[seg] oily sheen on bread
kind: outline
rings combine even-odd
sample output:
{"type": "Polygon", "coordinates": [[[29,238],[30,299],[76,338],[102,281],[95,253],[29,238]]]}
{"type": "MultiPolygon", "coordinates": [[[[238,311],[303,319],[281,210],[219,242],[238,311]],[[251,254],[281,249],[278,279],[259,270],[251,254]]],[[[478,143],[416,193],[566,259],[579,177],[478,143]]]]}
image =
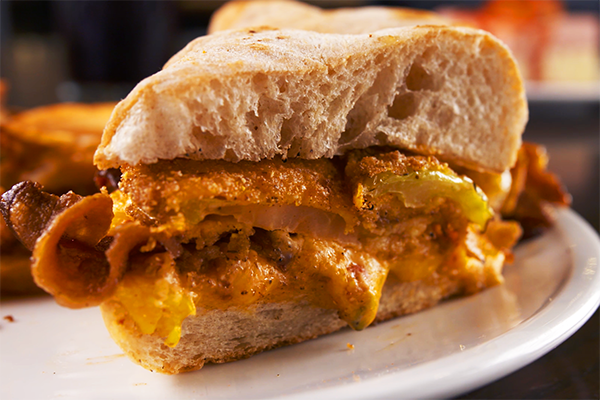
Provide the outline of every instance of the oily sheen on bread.
{"type": "Polygon", "coordinates": [[[452,25],[448,19],[438,14],[422,10],[403,8],[379,7],[344,8],[329,10],[323,10],[318,7],[295,1],[287,0],[256,0],[254,1],[232,1],[227,3],[214,13],[209,24],[208,33],[214,33],[218,31],[263,26],[268,26],[278,28],[299,29],[327,33],[346,33],[351,34],[370,33],[382,29],[405,26],[428,25],[452,25]]]}
{"type": "Polygon", "coordinates": [[[115,109],[95,156],[95,164],[103,169],[126,164],[150,163],[173,158],[241,160],[257,161],[276,156],[315,159],[342,154],[350,149],[387,144],[432,155],[477,170],[502,172],[514,164],[528,114],[522,81],[514,59],[503,44],[486,32],[467,28],[438,26],[389,29],[362,35],[323,34],[305,31],[254,29],[217,33],[194,40],[168,62],[162,71],[142,81],[115,109]]]}

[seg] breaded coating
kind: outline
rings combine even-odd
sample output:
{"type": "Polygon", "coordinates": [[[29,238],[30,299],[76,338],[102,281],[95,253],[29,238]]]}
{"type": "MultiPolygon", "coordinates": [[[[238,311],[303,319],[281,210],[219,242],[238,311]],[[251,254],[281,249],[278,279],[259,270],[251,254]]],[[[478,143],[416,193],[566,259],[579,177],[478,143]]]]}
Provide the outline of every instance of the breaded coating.
{"type": "Polygon", "coordinates": [[[182,159],[132,167],[124,167],[120,186],[122,191],[129,196],[134,206],[140,210],[157,224],[164,224],[177,215],[199,222],[208,214],[217,213],[219,208],[230,206],[262,205],[267,206],[304,206],[341,216],[346,224],[346,230],[352,230],[357,223],[357,215],[344,186],[343,176],[331,160],[309,160],[276,158],[255,163],[246,161],[235,163],[220,161],[208,161],[200,162],[182,159]]]}

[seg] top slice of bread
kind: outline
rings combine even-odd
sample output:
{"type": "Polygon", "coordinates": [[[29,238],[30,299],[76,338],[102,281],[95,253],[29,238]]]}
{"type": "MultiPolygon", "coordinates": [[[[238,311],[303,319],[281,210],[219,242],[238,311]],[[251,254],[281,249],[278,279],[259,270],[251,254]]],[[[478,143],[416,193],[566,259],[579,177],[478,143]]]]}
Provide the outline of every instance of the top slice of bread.
{"type": "Polygon", "coordinates": [[[515,160],[528,114],[522,80],[512,55],[503,44],[487,32],[462,27],[421,26],[389,29],[361,35],[326,34],[296,30],[250,29],[222,32],[195,39],[171,59],[160,72],[142,81],[116,108],[106,127],[95,157],[95,164],[103,169],[124,164],[152,163],[162,159],[185,157],[193,159],[258,160],[277,156],[313,159],[341,154],[350,149],[378,145],[391,145],[421,153],[438,155],[441,159],[479,170],[501,172],[512,166],[515,160]]]}
{"type": "Polygon", "coordinates": [[[280,28],[308,30],[325,33],[343,33],[352,34],[369,33],[383,29],[396,27],[422,25],[449,25],[450,21],[445,17],[435,13],[421,10],[395,7],[376,7],[344,8],[329,10],[324,10],[314,6],[292,0],[255,0],[245,1],[229,1],[212,15],[208,29],[209,33],[225,30],[262,26],[267,26],[280,28]]]}

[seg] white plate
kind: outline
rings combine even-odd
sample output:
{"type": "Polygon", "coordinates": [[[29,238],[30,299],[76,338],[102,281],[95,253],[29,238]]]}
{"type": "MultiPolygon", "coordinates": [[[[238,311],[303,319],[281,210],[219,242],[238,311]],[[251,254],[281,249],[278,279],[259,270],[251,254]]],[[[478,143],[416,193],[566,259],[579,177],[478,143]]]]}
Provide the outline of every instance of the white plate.
{"type": "Polygon", "coordinates": [[[346,330],[308,342],[264,353],[246,360],[220,365],[210,365],[199,371],[172,376],[151,373],[130,362],[108,336],[97,308],[74,311],[59,307],[49,298],[5,301],[0,307],[0,316],[12,315],[16,321],[10,323],[3,319],[0,323],[0,394],[2,398],[138,399],[245,398],[382,398],[449,397],[476,388],[521,368],[554,348],[577,330],[593,313],[600,302],[600,275],[598,269],[600,242],[595,232],[573,211],[559,211],[558,226],[539,238],[518,246],[515,264],[506,268],[506,283],[475,296],[448,301],[426,311],[387,322],[360,332],[346,330]]]}

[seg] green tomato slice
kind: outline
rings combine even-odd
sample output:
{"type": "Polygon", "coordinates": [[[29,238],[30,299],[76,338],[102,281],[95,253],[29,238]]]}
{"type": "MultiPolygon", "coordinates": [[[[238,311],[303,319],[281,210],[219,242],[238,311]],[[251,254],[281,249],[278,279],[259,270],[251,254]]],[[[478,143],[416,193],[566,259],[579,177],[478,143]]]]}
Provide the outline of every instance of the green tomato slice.
{"type": "Polygon", "coordinates": [[[426,206],[430,202],[436,198],[447,198],[456,204],[470,221],[484,228],[487,222],[493,215],[493,210],[489,207],[486,195],[469,178],[459,176],[450,169],[446,167],[439,169],[424,169],[403,175],[399,175],[389,171],[378,174],[366,181],[364,185],[367,193],[374,198],[387,193],[393,193],[398,195],[407,207],[414,208],[426,206]]]}

